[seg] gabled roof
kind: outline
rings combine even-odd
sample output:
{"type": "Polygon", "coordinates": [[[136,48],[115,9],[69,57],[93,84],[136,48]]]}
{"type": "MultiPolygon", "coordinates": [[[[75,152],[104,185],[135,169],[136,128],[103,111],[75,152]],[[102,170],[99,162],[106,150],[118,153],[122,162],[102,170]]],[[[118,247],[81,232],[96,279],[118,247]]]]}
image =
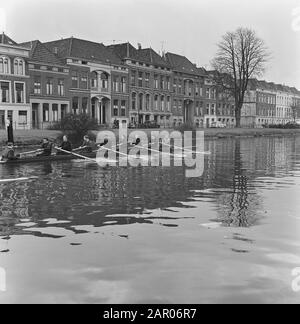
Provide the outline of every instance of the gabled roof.
{"type": "Polygon", "coordinates": [[[190,74],[199,75],[199,70],[195,64],[194,64],[190,61],[184,56],[168,52],[166,55],[166,57],[167,61],[172,68],[177,71],[190,74]]]}
{"type": "Polygon", "coordinates": [[[132,45],[128,42],[127,43],[115,44],[107,46],[107,48],[121,59],[123,60],[126,59],[131,59],[138,60],[137,49],[132,45]]]}
{"type": "Polygon", "coordinates": [[[57,51],[57,56],[64,59],[69,57],[88,60],[97,61],[106,64],[121,64],[121,59],[105,47],[102,43],[98,43],[80,39],[71,37],[71,38],[64,39],[43,43],[51,52],[57,51]]]}
{"type": "Polygon", "coordinates": [[[160,55],[151,48],[144,48],[146,49],[141,49],[137,50],[137,54],[140,61],[157,65],[164,67],[170,67],[167,61],[163,59],[160,55]]]}
{"type": "Polygon", "coordinates": [[[32,41],[20,44],[21,46],[26,47],[30,49],[30,60],[48,64],[55,65],[64,65],[64,62],[55,55],[55,54],[48,50],[49,49],[38,40],[34,40],[36,41],[32,41]]]}
{"type": "Polygon", "coordinates": [[[0,42],[1,44],[10,45],[18,45],[18,44],[4,33],[0,34],[0,42]]]}
{"type": "Polygon", "coordinates": [[[155,65],[163,67],[170,68],[170,67],[167,61],[163,59],[160,55],[151,48],[137,49],[132,45],[128,42],[129,43],[125,43],[110,45],[107,47],[122,59],[122,60],[129,59],[141,62],[155,65]]]}

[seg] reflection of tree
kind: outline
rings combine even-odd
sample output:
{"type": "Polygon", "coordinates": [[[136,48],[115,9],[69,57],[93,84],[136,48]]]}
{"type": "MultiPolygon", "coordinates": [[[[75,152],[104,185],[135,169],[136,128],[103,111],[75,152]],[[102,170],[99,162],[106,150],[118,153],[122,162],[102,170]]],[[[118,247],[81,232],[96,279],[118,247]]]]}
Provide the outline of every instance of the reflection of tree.
{"type": "Polygon", "coordinates": [[[243,160],[241,152],[241,143],[240,139],[235,141],[234,153],[232,187],[229,193],[221,195],[220,200],[222,206],[220,210],[221,216],[219,220],[223,222],[223,224],[227,226],[240,227],[247,227],[252,226],[256,224],[258,220],[258,212],[259,202],[256,193],[249,193],[249,179],[243,166],[243,160]]]}

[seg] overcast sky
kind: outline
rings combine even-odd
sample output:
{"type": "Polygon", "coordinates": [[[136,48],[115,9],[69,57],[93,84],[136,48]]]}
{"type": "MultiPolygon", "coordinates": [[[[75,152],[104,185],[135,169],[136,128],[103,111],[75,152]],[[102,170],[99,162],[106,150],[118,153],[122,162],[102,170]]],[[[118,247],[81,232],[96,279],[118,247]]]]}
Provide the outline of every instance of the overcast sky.
{"type": "Polygon", "coordinates": [[[194,63],[209,68],[209,64],[216,51],[216,45],[226,31],[232,31],[241,26],[250,27],[256,30],[257,34],[264,39],[271,52],[273,57],[267,68],[264,79],[300,88],[300,0],[294,0],[81,0],[0,0],[0,7],[6,11],[6,33],[15,40],[19,42],[37,39],[45,41],[72,36],[110,44],[115,39],[116,43],[128,41],[135,45],[140,42],[144,48],[150,46],[159,52],[163,46],[165,50],[185,55],[194,63]]]}

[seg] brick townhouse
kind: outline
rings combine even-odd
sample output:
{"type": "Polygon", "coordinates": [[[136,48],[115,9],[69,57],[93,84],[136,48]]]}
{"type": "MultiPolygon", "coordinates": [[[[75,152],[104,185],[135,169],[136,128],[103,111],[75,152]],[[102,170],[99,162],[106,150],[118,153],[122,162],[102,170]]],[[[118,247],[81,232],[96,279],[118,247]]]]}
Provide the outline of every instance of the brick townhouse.
{"type": "Polygon", "coordinates": [[[11,121],[15,129],[30,129],[31,119],[29,99],[29,83],[30,79],[28,69],[29,50],[19,45],[4,33],[0,35],[0,128],[5,128],[7,119],[11,121]]]}
{"type": "Polygon", "coordinates": [[[140,124],[149,121],[154,121],[160,125],[167,126],[171,126],[171,117],[172,91],[171,87],[172,77],[172,72],[170,67],[166,61],[157,53],[152,48],[142,48],[139,43],[137,49],[131,43],[122,43],[124,44],[110,45],[109,48],[113,53],[117,55],[128,68],[130,81],[129,80],[130,101],[129,118],[131,123],[136,124],[140,124]]]}
{"type": "Polygon", "coordinates": [[[45,43],[45,46],[53,53],[63,60],[70,69],[71,78],[70,89],[71,111],[75,113],[83,112],[87,112],[101,124],[105,124],[112,125],[115,119],[121,122],[128,122],[128,70],[121,60],[102,44],[71,37],[66,39],[52,41],[45,43]]]}

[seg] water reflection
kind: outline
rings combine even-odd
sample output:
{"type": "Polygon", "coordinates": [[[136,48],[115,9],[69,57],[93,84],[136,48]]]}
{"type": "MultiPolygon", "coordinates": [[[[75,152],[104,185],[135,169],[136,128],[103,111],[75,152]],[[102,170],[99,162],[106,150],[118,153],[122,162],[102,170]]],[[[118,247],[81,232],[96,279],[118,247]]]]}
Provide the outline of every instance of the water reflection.
{"type": "MultiPolygon", "coordinates": [[[[36,181],[0,184],[0,235],[8,237],[13,234],[32,235],[58,238],[62,236],[44,233],[43,229],[50,227],[62,228],[77,233],[88,232],[77,227],[88,224],[96,227],[138,223],[153,224],[158,218],[162,226],[178,226],[178,219],[183,219],[176,213],[176,209],[199,208],[199,217],[206,213],[203,202],[209,201],[217,211],[217,217],[211,221],[222,222],[224,226],[245,227],[257,225],[264,216],[263,203],[259,193],[260,186],[268,187],[273,190],[278,186],[284,185],[284,181],[277,180],[290,174],[298,165],[294,157],[299,147],[299,138],[294,137],[270,138],[212,140],[206,141],[206,150],[210,150],[212,154],[205,157],[205,172],[201,178],[186,178],[184,167],[161,168],[100,168],[96,165],[88,162],[71,161],[22,166],[0,166],[1,179],[35,175],[39,177],[36,181]],[[153,214],[153,210],[169,210],[168,216],[153,214]],[[49,218],[57,221],[48,222],[49,218]],[[28,222],[34,223],[28,227],[28,222]]],[[[185,214],[189,217],[188,210],[185,214]]]]}

